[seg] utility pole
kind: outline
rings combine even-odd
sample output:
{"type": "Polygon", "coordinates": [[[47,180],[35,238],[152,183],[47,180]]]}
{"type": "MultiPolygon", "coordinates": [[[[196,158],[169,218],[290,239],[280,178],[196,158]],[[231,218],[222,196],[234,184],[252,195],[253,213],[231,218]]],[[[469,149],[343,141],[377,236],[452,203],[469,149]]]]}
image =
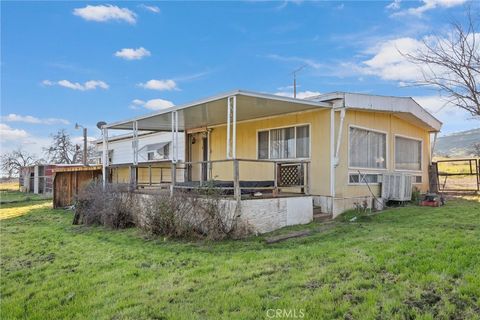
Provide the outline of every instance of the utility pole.
{"type": "Polygon", "coordinates": [[[88,165],[87,152],[87,128],[77,123],[75,125],[75,129],[79,130],[77,129],[83,128],[83,145],[84,143],[83,152],[83,163],[86,167],[88,165]]]}
{"type": "Polygon", "coordinates": [[[296,86],[296,77],[297,73],[301,71],[306,65],[305,63],[304,65],[303,65],[299,68],[295,70],[291,73],[293,73],[293,88],[294,92],[293,97],[296,98],[296,91],[297,93],[296,86]]]}

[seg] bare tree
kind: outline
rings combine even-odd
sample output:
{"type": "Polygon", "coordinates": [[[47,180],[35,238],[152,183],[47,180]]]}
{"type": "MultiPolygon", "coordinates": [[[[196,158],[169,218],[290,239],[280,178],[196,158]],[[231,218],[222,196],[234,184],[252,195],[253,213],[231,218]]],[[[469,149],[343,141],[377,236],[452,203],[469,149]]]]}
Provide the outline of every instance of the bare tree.
{"type": "Polygon", "coordinates": [[[470,6],[466,11],[467,19],[464,23],[456,22],[452,23],[452,27],[450,35],[445,37],[438,34],[431,37],[424,38],[423,43],[423,48],[419,49],[412,53],[402,53],[409,61],[419,66],[422,72],[423,80],[416,83],[418,85],[426,85],[439,89],[440,93],[446,97],[450,103],[457,107],[465,110],[475,117],[480,117],[480,90],[478,86],[478,81],[480,81],[480,58],[478,26],[475,17],[473,17],[470,6]]]}
{"type": "Polygon", "coordinates": [[[480,157],[480,142],[479,142],[472,144],[472,150],[471,148],[473,156],[478,157],[480,157]]]}
{"type": "MultiPolygon", "coordinates": [[[[44,151],[49,161],[49,162],[59,164],[74,164],[83,162],[83,154],[82,150],[80,146],[73,143],[70,136],[65,129],[60,129],[57,133],[52,135],[52,143],[48,148],[44,148],[44,151]]],[[[88,162],[94,159],[95,149],[91,144],[87,148],[87,154],[88,162]]]]}
{"type": "Polygon", "coordinates": [[[1,170],[8,175],[9,178],[19,175],[20,169],[22,167],[32,165],[38,162],[35,155],[29,153],[21,149],[17,149],[9,153],[3,154],[1,157],[1,170]]]}
{"type": "Polygon", "coordinates": [[[79,149],[71,140],[70,136],[65,129],[60,129],[57,133],[52,135],[52,143],[48,148],[44,148],[45,153],[50,162],[58,164],[69,164],[78,163],[81,159],[79,149]]]}

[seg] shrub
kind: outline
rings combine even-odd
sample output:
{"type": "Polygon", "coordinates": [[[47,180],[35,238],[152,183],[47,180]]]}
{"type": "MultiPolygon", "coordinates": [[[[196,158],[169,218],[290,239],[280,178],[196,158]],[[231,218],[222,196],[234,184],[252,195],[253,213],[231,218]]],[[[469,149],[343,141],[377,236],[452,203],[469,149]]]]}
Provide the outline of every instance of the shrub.
{"type": "Polygon", "coordinates": [[[150,235],[178,238],[201,238],[215,240],[230,238],[239,238],[250,234],[250,229],[247,224],[240,220],[234,208],[227,207],[228,203],[223,200],[222,194],[213,189],[208,187],[196,192],[184,192],[176,191],[172,197],[167,191],[154,194],[141,194],[129,191],[128,185],[109,184],[104,191],[101,184],[90,184],[79,193],[76,199],[74,224],[84,224],[89,225],[98,224],[117,229],[126,228],[136,225],[150,235]]]}
{"type": "Polygon", "coordinates": [[[220,193],[210,190],[203,190],[200,192],[176,192],[173,197],[163,194],[152,198],[146,202],[145,213],[142,220],[141,227],[148,233],[154,235],[160,235],[168,237],[195,238],[203,238],[213,240],[218,240],[228,238],[238,238],[246,236],[250,233],[250,229],[245,222],[241,221],[237,215],[234,208],[228,208],[220,193]]]}
{"type": "Polygon", "coordinates": [[[131,227],[135,225],[135,211],[138,210],[138,204],[134,195],[128,191],[128,186],[122,185],[107,185],[104,191],[101,184],[92,183],[79,192],[76,198],[74,224],[87,224],[85,225],[100,224],[115,229],[119,229],[131,227]]]}

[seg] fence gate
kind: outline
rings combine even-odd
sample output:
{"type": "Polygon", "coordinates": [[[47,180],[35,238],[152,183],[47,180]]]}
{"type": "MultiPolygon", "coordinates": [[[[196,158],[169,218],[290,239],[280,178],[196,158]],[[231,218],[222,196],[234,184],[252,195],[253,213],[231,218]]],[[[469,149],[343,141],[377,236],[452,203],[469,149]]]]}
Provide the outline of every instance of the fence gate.
{"type": "Polygon", "coordinates": [[[440,160],[435,163],[437,175],[438,187],[439,191],[480,191],[480,159],[474,158],[467,159],[456,159],[440,160]]]}

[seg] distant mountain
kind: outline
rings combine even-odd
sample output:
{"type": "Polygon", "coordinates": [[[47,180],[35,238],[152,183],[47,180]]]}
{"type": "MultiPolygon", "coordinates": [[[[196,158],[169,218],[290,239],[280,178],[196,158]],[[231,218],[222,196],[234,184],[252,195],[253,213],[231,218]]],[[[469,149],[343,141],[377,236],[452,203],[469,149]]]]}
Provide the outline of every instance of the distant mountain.
{"type": "Polygon", "coordinates": [[[475,143],[480,142],[480,128],[459,132],[454,133],[439,137],[437,139],[434,152],[436,156],[449,156],[454,157],[471,156],[471,151],[472,145],[475,143]]]}

